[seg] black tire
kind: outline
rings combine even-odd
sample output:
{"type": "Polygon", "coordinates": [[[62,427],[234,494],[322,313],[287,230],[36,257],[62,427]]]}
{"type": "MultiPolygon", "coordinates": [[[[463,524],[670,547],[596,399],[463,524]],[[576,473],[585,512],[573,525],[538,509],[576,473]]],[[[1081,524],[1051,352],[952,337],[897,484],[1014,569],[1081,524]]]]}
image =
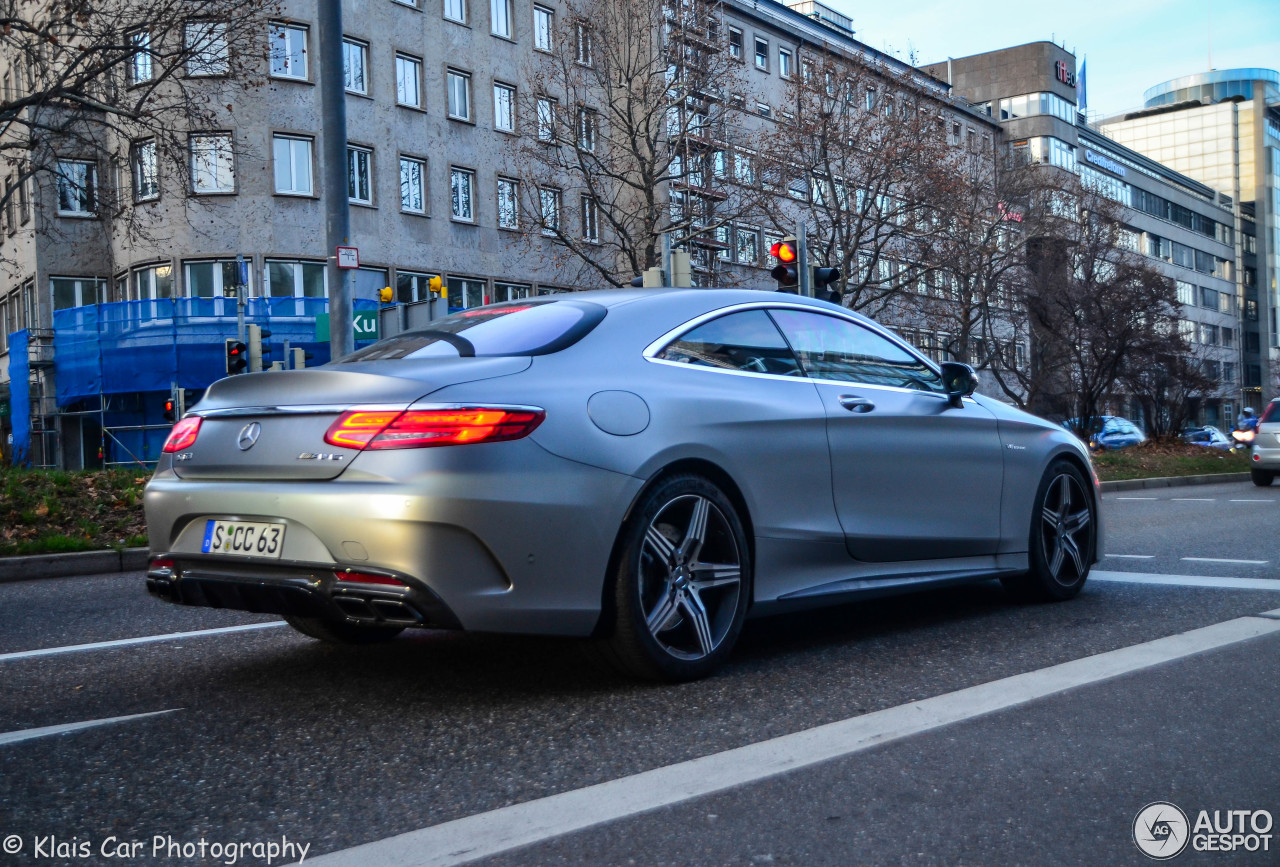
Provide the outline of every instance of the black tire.
{"type": "Polygon", "coordinates": [[[750,551],[740,517],[732,503],[716,485],[699,475],[681,474],[660,480],[647,491],[620,533],[616,572],[609,577],[606,634],[594,648],[613,668],[636,678],[673,682],[696,680],[710,674],[726,660],[742,629],[750,598],[751,566],[750,551]]]}
{"type": "Polygon", "coordinates": [[[1271,471],[1256,469],[1251,469],[1250,474],[1253,485],[1260,487],[1268,487],[1273,483],[1276,473],[1271,471]]]}
{"type": "Polygon", "coordinates": [[[1005,587],[1018,599],[1037,602],[1065,601],[1077,595],[1084,585],[1095,557],[1097,533],[1096,507],[1086,476],[1073,464],[1063,459],[1050,465],[1043,476],[1034,500],[1029,531],[1029,570],[1025,574],[1001,579],[1005,587]]]}
{"type": "Polygon", "coordinates": [[[342,644],[369,644],[389,641],[403,631],[403,627],[389,626],[368,626],[317,618],[284,615],[283,619],[297,631],[309,637],[329,643],[342,644]]]}

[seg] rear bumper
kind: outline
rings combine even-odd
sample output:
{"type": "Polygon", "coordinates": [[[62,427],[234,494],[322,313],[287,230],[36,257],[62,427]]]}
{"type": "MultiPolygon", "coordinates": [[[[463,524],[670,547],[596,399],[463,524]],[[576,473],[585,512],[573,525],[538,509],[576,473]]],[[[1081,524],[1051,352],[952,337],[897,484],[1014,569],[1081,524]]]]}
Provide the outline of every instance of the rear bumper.
{"type": "Polygon", "coordinates": [[[229,572],[225,560],[162,553],[158,558],[174,562],[172,566],[149,569],[146,577],[147,591],[163,600],[179,604],[350,622],[354,624],[449,629],[462,628],[456,616],[432,591],[407,576],[381,572],[401,585],[361,583],[341,580],[335,567],[301,563],[254,564],[252,578],[244,574],[243,567],[229,572]]]}
{"type": "MultiPolygon", "coordinates": [[[[1273,447],[1265,447],[1258,445],[1257,439],[1251,449],[1250,462],[1250,468],[1271,471],[1280,471],[1280,445],[1273,447]]],[[[1277,442],[1275,434],[1265,434],[1270,439],[1277,442]]]]}

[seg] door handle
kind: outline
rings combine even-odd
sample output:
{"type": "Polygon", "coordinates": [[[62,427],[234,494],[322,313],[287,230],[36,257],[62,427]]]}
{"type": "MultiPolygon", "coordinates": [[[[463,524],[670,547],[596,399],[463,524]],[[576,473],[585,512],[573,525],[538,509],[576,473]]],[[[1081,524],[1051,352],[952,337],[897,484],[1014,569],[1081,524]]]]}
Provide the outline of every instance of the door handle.
{"type": "Polygon", "coordinates": [[[849,411],[861,413],[866,413],[874,410],[875,404],[870,400],[854,395],[842,395],[838,397],[840,405],[849,411]]]}

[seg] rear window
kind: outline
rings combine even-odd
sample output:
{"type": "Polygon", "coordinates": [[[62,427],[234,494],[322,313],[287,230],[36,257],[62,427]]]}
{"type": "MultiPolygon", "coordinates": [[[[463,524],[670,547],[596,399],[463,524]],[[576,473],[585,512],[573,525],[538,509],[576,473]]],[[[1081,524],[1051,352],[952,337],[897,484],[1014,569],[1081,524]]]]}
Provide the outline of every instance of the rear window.
{"type": "Polygon", "coordinates": [[[604,319],[606,307],[589,302],[559,299],[547,299],[504,303],[464,310],[431,322],[428,327],[400,334],[343,357],[338,363],[438,357],[479,357],[541,355],[559,351],[577,342],[604,319]]]}
{"type": "Polygon", "coordinates": [[[1261,424],[1280,421],[1280,401],[1273,401],[1268,406],[1259,420],[1261,424]]]}

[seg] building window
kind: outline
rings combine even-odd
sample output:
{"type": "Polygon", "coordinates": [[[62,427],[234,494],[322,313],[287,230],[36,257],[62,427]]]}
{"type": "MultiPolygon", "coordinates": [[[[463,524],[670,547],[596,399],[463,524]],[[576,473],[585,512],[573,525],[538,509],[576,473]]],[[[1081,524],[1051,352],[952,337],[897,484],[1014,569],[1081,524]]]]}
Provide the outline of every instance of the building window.
{"type": "Polygon", "coordinates": [[[489,302],[485,292],[487,285],[485,281],[458,277],[449,277],[448,284],[450,307],[476,308],[489,302]]]}
{"type": "Polygon", "coordinates": [[[753,186],[757,183],[756,158],[754,154],[743,151],[735,154],[734,164],[735,176],[738,183],[745,186],[753,186]]]}
{"type": "Polygon", "coordinates": [[[536,104],[537,122],[538,127],[537,134],[539,140],[545,142],[552,142],[556,140],[555,128],[556,100],[551,97],[538,97],[536,104]]]}
{"type": "Polygon", "coordinates": [[[304,80],[308,77],[307,58],[307,28],[299,25],[277,23],[270,26],[270,68],[272,77],[304,80]]]}
{"type": "Polygon", "coordinates": [[[64,216],[96,216],[96,204],[97,168],[95,163],[87,161],[59,160],[57,164],[57,172],[58,214],[64,216]]]}
{"type": "Polygon", "coordinates": [[[217,76],[226,75],[229,71],[228,23],[221,21],[199,20],[187,23],[184,28],[184,45],[187,52],[186,70],[187,76],[217,76]]]}
{"type": "Polygon", "coordinates": [[[544,187],[539,189],[539,197],[542,234],[553,237],[560,229],[561,191],[554,188],[544,187]]]}
{"type": "Polygon", "coordinates": [[[582,151],[594,152],[595,148],[598,116],[594,110],[585,108],[578,108],[578,146],[582,151]]]}
{"type": "Polygon", "coordinates": [[[782,78],[791,78],[793,68],[792,53],[788,50],[780,48],[778,53],[779,65],[779,73],[782,78]]]}
{"type": "Polygon", "coordinates": [[[393,1],[417,10],[418,6],[417,0],[395,0],[393,1]]]}
{"type": "Polygon", "coordinates": [[[422,64],[420,60],[403,54],[397,54],[395,58],[396,88],[396,100],[398,104],[416,108],[421,108],[421,96],[422,64]]]}
{"type": "Polygon", "coordinates": [[[98,304],[106,302],[106,281],[98,278],[85,278],[51,277],[50,282],[54,310],[64,309],[98,304]]]}
{"type": "Polygon", "coordinates": [[[154,138],[134,144],[132,156],[132,172],[133,194],[135,203],[157,199],[159,195],[157,152],[157,146],[154,138]]]}
{"type": "Polygon", "coordinates": [[[446,19],[460,23],[466,23],[466,0],[444,0],[444,16],[446,19]]]}
{"type": "Polygon", "coordinates": [[[755,230],[737,227],[735,232],[736,248],[736,259],[740,264],[753,266],[757,264],[759,259],[759,236],[755,230]]]}
{"type": "Polygon", "coordinates": [[[131,32],[128,37],[130,45],[134,52],[131,58],[129,68],[129,80],[131,84],[138,84],[150,81],[153,76],[153,60],[151,52],[151,35],[149,30],[142,29],[131,32]]]}
{"type": "Polygon", "coordinates": [[[192,190],[196,193],[229,193],[234,191],[234,173],[232,139],[230,134],[212,134],[208,135],[193,135],[190,141],[192,190]]]}
{"type": "Polygon", "coordinates": [[[592,33],[586,24],[580,21],[574,24],[575,46],[575,61],[579,64],[589,67],[593,65],[592,33]]]}
{"type": "Polygon", "coordinates": [[[372,150],[364,147],[347,147],[348,169],[348,188],[349,202],[368,205],[372,204],[372,150]]]}
{"type": "Polygon", "coordinates": [[[521,300],[532,296],[532,286],[528,284],[514,284],[495,281],[492,302],[493,303],[521,300]]]}
{"type": "Polygon", "coordinates": [[[367,94],[366,57],[367,48],[365,44],[353,40],[343,39],[343,57],[344,89],[348,92],[360,94],[367,94]]]}
{"type": "Polygon", "coordinates": [[[519,225],[519,182],[511,179],[499,178],[497,182],[497,203],[498,227],[505,229],[517,229],[519,225]]]}
{"type": "Polygon", "coordinates": [[[744,39],[742,30],[729,26],[728,31],[729,48],[730,56],[738,60],[742,60],[744,51],[744,39]]]}
{"type": "Polygon", "coordinates": [[[326,280],[326,263],[280,260],[267,260],[265,269],[266,283],[266,291],[269,297],[328,298],[326,280]]]}
{"type": "Polygon", "coordinates": [[[534,47],[538,50],[548,52],[552,51],[553,18],[554,12],[547,8],[535,5],[533,9],[534,27],[534,47]]]}
{"type": "Polygon", "coordinates": [[[447,73],[448,116],[453,119],[471,121],[470,86],[471,79],[468,73],[450,69],[447,73]]]}
{"type": "Polygon", "coordinates": [[[756,68],[767,72],[769,68],[769,48],[768,41],[757,36],[755,39],[755,64],[756,68]]]}
{"type": "Polygon", "coordinates": [[[491,34],[508,39],[512,39],[512,27],[511,0],[491,0],[491,34]]]}
{"type": "Polygon", "coordinates": [[[761,102],[757,102],[757,114],[768,119],[772,117],[772,111],[769,104],[761,102]]]}
{"type": "Polygon", "coordinates": [[[494,86],[494,126],[496,130],[507,132],[514,132],[515,120],[516,87],[495,81],[494,86]]]}
{"type": "Polygon", "coordinates": [[[312,168],[312,138],[277,135],[273,138],[275,193],[308,196],[313,195],[312,168]]]}
{"type": "MultiPolygon", "coordinates": [[[[186,296],[194,298],[215,298],[224,296],[230,290],[239,285],[239,266],[235,260],[228,259],[224,260],[184,262],[184,283],[186,296]]],[[[250,281],[252,283],[252,268],[248,268],[250,281]]]]}
{"type": "Polygon", "coordinates": [[[599,243],[599,223],[598,204],[593,197],[583,194],[580,198],[582,217],[583,240],[594,243],[599,243]]]}
{"type": "Polygon", "coordinates": [[[400,161],[401,210],[408,213],[426,214],[425,182],[426,172],[426,160],[401,156],[400,161]]]}
{"type": "Polygon", "coordinates": [[[171,299],[173,295],[174,281],[173,267],[167,263],[153,266],[135,269],[131,274],[130,300],[138,301],[171,299]]]}
{"type": "Polygon", "coordinates": [[[430,279],[436,275],[403,271],[397,271],[396,280],[396,300],[402,303],[409,303],[428,300],[433,296],[430,288],[430,279]]]}
{"type": "Polygon", "coordinates": [[[474,182],[474,172],[468,169],[451,168],[451,208],[453,218],[461,221],[474,222],[473,194],[474,182]]]}

